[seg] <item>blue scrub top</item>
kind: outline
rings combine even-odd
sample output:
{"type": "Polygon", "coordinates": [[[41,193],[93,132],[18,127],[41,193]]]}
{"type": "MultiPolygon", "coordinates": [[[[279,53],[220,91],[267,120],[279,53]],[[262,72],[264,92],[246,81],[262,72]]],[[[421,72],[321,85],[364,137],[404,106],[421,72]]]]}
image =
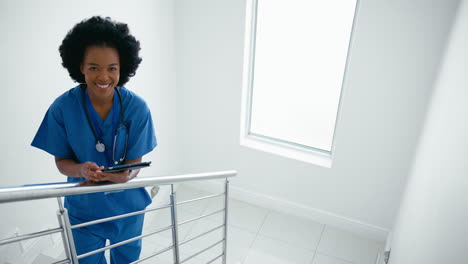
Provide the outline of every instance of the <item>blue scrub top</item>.
{"type": "MultiPolygon", "coordinates": [[[[97,152],[96,147],[96,139],[88,122],[85,110],[83,106],[83,89],[79,84],[57,98],[49,108],[31,145],[63,159],[72,159],[79,163],[90,161],[95,163],[99,166],[111,166],[105,152],[97,152]]],[[[108,193],[98,193],[68,196],[65,200],[65,205],[71,215],[84,220],[93,220],[104,217],[108,217],[143,209],[151,203],[151,199],[144,188],[140,188],[108,193]]],[[[150,152],[156,147],[157,143],[150,111],[144,100],[139,96],[121,86],[120,91],[124,113],[124,120],[128,126],[128,143],[126,160],[131,160],[139,158],[150,152]]],[[[114,139],[113,108],[105,120],[99,119],[99,124],[103,132],[103,140],[107,150],[112,150],[114,139]]],[[[68,177],[68,182],[74,182],[86,180],[85,178],[76,178],[68,177]]]]}

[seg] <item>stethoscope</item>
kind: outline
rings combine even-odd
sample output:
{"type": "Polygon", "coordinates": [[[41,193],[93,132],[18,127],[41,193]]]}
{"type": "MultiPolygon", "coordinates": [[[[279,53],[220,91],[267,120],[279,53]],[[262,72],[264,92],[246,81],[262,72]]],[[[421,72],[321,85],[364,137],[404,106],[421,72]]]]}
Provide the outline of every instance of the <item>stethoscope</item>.
{"type": "MultiPolygon", "coordinates": [[[[115,128],[114,141],[112,155],[112,160],[114,164],[118,164],[124,161],[126,156],[128,141],[128,126],[124,120],[124,107],[122,101],[121,95],[119,90],[116,86],[114,89],[117,93],[119,99],[120,109],[120,121],[116,124],[115,128]],[[117,138],[120,132],[121,127],[122,128],[126,129],[125,138],[125,144],[123,156],[117,160],[115,160],[115,150],[117,142],[117,138]]],[[[90,102],[91,101],[87,102],[88,95],[86,93],[86,88],[82,86],[82,91],[83,105],[89,125],[97,142],[95,146],[96,150],[101,153],[106,151],[106,147],[102,141],[99,137],[93,122],[90,114],[88,108],[92,107],[90,102]]]]}

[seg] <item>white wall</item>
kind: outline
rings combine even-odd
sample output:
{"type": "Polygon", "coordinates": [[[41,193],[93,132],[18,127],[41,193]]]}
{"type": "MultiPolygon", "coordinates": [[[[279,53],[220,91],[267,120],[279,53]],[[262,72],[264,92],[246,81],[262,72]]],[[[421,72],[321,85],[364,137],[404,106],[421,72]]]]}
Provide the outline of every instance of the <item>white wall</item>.
{"type": "Polygon", "coordinates": [[[431,102],[424,128],[411,174],[405,192],[394,233],[390,263],[395,264],[411,264],[415,263],[434,264],[446,263],[455,264],[467,263],[468,239],[468,209],[467,205],[468,197],[468,165],[467,161],[468,153],[468,124],[466,120],[468,113],[468,105],[466,101],[468,97],[468,79],[467,75],[468,63],[468,2],[463,0],[451,36],[450,41],[431,102]]]}
{"type": "Polygon", "coordinates": [[[239,146],[239,141],[245,1],[215,0],[181,0],[176,2],[177,88],[179,103],[181,157],[184,171],[191,172],[236,169],[239,173],[238,177],[232,180],[232,194],[241,199],[245,199],[278,209],[285,210],[351,229],[366,229],[382,240],[392,226],[398,207],[403,186],[409,170],[438,65],[458,1],[424,0],[407,1],[361,0],[351,49],[349,67],[343,90],[343,98],[336,133],[336,151],[332,168],[328,169],[239,146]]]}
{"type": "MultiPolygon", "coordinates": [[[[239,146],[239,134],[245,1],[213,0],[139,1],[137,6],[121,1],[80,2],[11,0],[0,2],[0,26],[2,34],[0,70],[4,102],[0,105],[2,129],[0,143],[4,154],[0,161],[3,170],[1,186],[62,181],[50,156],[29,146],[43,115],[53,99],[74,85],[61,65],[57,49],[67,30],[81,19],[97,14],[103,14],[127,22],[142,43],[143,62],[137,74],[126,86],[145,97],[152,110],[160,144],[155,152],[146,158],[156,165],[142,172],[146,176],[153,175],[236,169],[240,175],[231,182],[232,194],[242,195],[251,202],[265,202],[267,206],[288,206],[282,210],[302,208],[294,213],[337,223],[352,229],[359,225],[379,236],[392,227],[412,159],[445,42],[459,0],[402,1],[361,0],[343,95],[342,107],[336,134],[336,154],[332,170],[239,146]],[[34,167],[11,166],[18,161],[26,162],[34,167]]],[[[0,238],[11,233],[13,226],[19,226],[24,233],[55,220],[54,209],[45,209],[52,201],[37,201],[33,205],[13,204],[22,217],[28,212],[36,221],[29,224],[10,216],[13,207],[1,205],[0,238]]]]}
{"type": "MultiPolygon", "coordinates": [[[[24,184],[66,181],[66,178],[58,173],[51,155],[29,146],[47,109],[56,97],[75,86],[62,66],[58,48],[65,34],[77,23],[94,15],[109,16],[116,20],[128,23],[131,31],[141,42],[141,55],[143,60],[136,74],[125,86],[145,98],[152,112],[159,145],[155,151],[143,159],[153,161],[153,166],[142,171],[140,175],[147,176],[173,173],[178,166],[176,147],[176,130],[177,110],[176,106],[173,21],[174,5],[172,0],[144,0],[132,5],[127,1],[62,1],[58,0],[22,1],[0,1],[0,30],[1,34],[0,53],[0,66],[2,102],[0,106],[0,116],[1,130],[0,145],[3,154],[0,161],[2,179],[0,186],[11,186],[24,184]]],[[[23,233],[56,223],[55,207],[48,209],[49,205],[56,206],[56,200],[38,201],[29,204],[17,203],[10,205],[0,205],[1,218],[0,223],[0,238],[9,235],[17,225],[23,233]],[[13,216],[15,211],[20,213],[13,216]]]]}

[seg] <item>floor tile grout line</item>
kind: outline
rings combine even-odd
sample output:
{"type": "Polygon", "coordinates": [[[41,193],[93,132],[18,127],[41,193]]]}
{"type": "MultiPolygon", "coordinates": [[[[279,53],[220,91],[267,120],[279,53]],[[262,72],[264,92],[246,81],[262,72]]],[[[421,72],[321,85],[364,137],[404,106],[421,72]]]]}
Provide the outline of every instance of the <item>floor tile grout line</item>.
{"type": "MultiPolygon", "coordinates": [[[[295,243],[285,240],[268,235],[264,234],[260,234],[261,236],[266,237],[273,240],[279,241],[283,243],[287,244],[295,248],[297,248],[305,251],[309,251],[316,250],[318,247],[318,241],[315,249],[308,248],[303,246],[299,246],[295,243]]],[[[320,226],[322,226],[321,229],[319,239],[319,241],[324,231],[325,224],[310,220],[308,220],[308,222],[316,224],[320,226]]],[[[278,211],[274,210],[270,210],[270,213],[278,213],[278,211]]],[[[305,219],[300,217],[292,216],[295,217],[297,219],[305,219]]],[[[286,215],[286,216],[290,217],[287,215],[286,215]]]]}
{"type": "Polygon", "coordinates": [[[310,263],[310,264],[314,264],[313,263],[317,255],[318,248],[322,239],[326,226],[324,223],[323,226],[319,239],[319,241],[317,243],[316,248],[315,248],[313,257],[310,263]]]}
{"type": "MultiPolygon", "coordinates": [[[[203,213],[208,206],[208,202],[200,211],[199,213],[196,213],[192,211],[181,208],[178,207],[178,215],[179,213],[180,215],[183,210],[185,214],[199,215],[203,214],[203,213]]],[[[183,239],[181,241],[185,240],[186,238],[198,224],[198,220],[190,224],[190,228],[186,231],[183,237],[179,237],[179,239],[183,239]]],[[[180,218],[179,221],[177,222],[180,222],[180,218]]],[[[159,245],[161,245],[160,243],[159,245]]],[[[170,218],[170,215],[169,216],[170,218]]]]}
{"type": "Polygon", "coordinates": [[[277,241],[292,247],[303,251],[314,251],[316,250],[299,246],[298,246],[294,243],[273,237],[272,237],[268,235],[262,234],[258,234],[261,236],[267,238],[271,240],[277,241]]]}
{"type": "MultiPolygon", "coordinates": [[[[180,210],[184,210],[187,212],[192,213],[195,215],[196,215],[200,216],[204,214],[206,210],[209,206],[211,200],[204,200],[200,210],[196,213],[192,211],[181,208],[177,208],[180,210]]],[[[190,186],[187,187],[187,185],[184,186],[183,182],[179,187],[186,188],[192,191],[192,194],[194,194],[198,197],[202,194],[204,195],[202,190],[195,188],[193,188],[190,186]]],[[[194,221],[194,223],[190,225],[190,227],[188,231],[186,233],[184,237],[184,239],[187,238],[188,235],[191,234],[192,231],[199,223],[200,218],[199,220],[194,221]]],[[[188,199],[192,199],[194,198],[190,198],[188,199]]],[[[179,190],[180,189],[176,190],[179,191],[179,190]]]]}
{"type": "MultiPolygon", "coordinates": [[[[244,262],[249,252],[255,241],[257,236],[262,228],[265,221],[271,210],[267,210],[267,212],[263,220],[261,225],[257,231],[256,233],[244,228],[234,225],[228,223],[228,227],[231,226],[242,230],[251,233],[255,234],[255,237],[247,250],[247,252],[243,257],[241,260],[241,264],[244,262]]],[[[209,207],[210,205],[209,199],[209,201],[205,203],[202,210],[200,215],[204,214],[209,207]]],[[[195,226],[199,224],[199,221],[197,220],[187,233],[187,237],[195,227],[195,226]]],[[[216,222],[216,220],[211,219],[208,217],[209,218],[203,218],[209,222],[216,222]]],[[[228,199],[233,200],[233,197],[228,199]]],[[[247,203],[247,204],[251,205],[248,203],[247,203]]],[[[228,251],[229,253],[229,248],[228,251]]]]}
{"type": "MultiPolygon", "coordinates": [[[[286,241],[279,239],[263,234],[260,233],[265,223],[267,218],[274,212],[278,212],[273,210],[267,209],[268,210],[261,224],[256,232],[251,232],[251,230],[238,226],[230,224],[227,226],[231,226],[242,230],[251,233],[255,234],[255,236],[247,251],[247,253],[242,260],[241,264],[242,263],[244,262],[246,257],[247,257],[248,253],[259,236],[261,236],[274,240],[287,244],[294,248],[296,247],[302,250],[307,251],[311,251],[311,249],[310,248],[300,247],[288,241],[286,241]]],[[[316,222],[316,223],[324,226],[322,229],[320,236],[321,239],[321,237],[324,231],[325,227],[325,225],[321,223],[316,222]]],[[[216,222],[215,220],[207,218],[206,220],[210,222],[216,222]]],[[[206,204],[204,211],[209,207],[209,204],[206,204]]],[[[314,252],[314,258],[315,256],[315,252],[318,248],[318,243],[317,245],[314,252]]],[[[229,198],[232,199],[234,198],[229,198]]],[[[313,262],[313,257],[312,260],[313,262]]]]}
{"type": "MultiPolygon", "coordinates": [[[[245,263],[248,257],[252,251],[253,245],[258,241],[261,236],[284,243],[288,244],[294,247],[297,247],[291,243],[283,240],[265,235],[261,233],[263,228],[264,228],[268,217],[272,215],[277,210],[271,210],[267,208],[256,205],[243,201],[238,200],[231,197],[229,197],[229,200],[234,200],[253,206],[265,209],[267,209],[262,222],[260,226],[256,229],[247,229],[241,226],[233,225],[230,222],[227,226],[232,227],[251,233],[250,234],[254,235],[252,242],[248,246],[245,254],[240,255],[239,258],[240,264],[245,263]]],[[[335,256],[336,255],[323,252],[319,252],[318,249],[322,247],[320,247],[321,243],[324,243],[324,232],[331,226],[317,222],[316,223],[323,225],[322,230],[311,260],[311,264],[318,258],[318,254],[339,260],[340,260],[348,264],[352,264],[355,263],[350,260],[335,256]]],[[[206,212],[207,208],[209,208],[211,204],[210,201],[202,206],[202,212],[206,212]]],[[[207,221],[212,222],[216,222],[216,219],[206,218],[207,221]]],[[[311,249],[307,249],[298,247],[305,250],[311,251],[311,249]]],[[[191,229],[195,228],[195,224],[191,229]]]]}
{"type": "Polygon", "coordinates": [[[354,262],[352,262],[346,259],[343,259],[343,258],[332,255],[325,253],[319,253],[322,255],[332,258],[334,258],[347,263],[348,264],[354,264],[354,262]]]}
{"type": "MultiPolygon", "coordinates": [[[[249,230],[235,226],[228,224],[228,227],[234,227],[243,231],[248,232],[254,234],[255,237],[254,238],[249,246],[247,250],[247,252],[244,256],[243,254],[240,264],[244,262],[246,257],[247,257],[248,252],[252,246],[255,241],[257,234],[259,234],[260,230],[263,225],[264,221],[265,222],[267,215],[268,217],[269,212],[267,212],[265,217],[263,220],[262,224],[259,228],[256,233],[252,232],[249,230]]],[[[209,220],[208,219],[206,220],[213,223],[215,221],[209,220]]],[[[195,224],[194,227],[192,228],[195,228],[195,224]]],[[[229,249],[228,247],[228,251],[229,252],[229,249]]],[[[228,253],[228,255],[230,254],[228,253]]],[[[229,244],[228,245],[229,247],[229,244]]]]}
{"type": "MultiPolygon", "coordinates": [[[[316,256],[318,252],[318,249],[322,240],[323,236],[323,234],[327,226],[327,225],[324,224],[324,226],[318,243],[314,254],[314,258],[312,260],[311,264],[313,264],[313,260],[314,261],[316,256]]],[[[349,263],[347,264],[352,264],[354,263],[350,261],[346,259],[345,259],[332,255],[320,252],[321,255],[327,256],[332,258],[336,258],[337,259],[349,263]]]]}
{"type": "MultiPolygon", "coordinates": [[[[184,238],[181,240],[179,241],[184,241],[192,232],[196,226],[198,226],[201,222],[202,219],[207,220],[209,219],[207,218],[202,218],[197,220],[192,223],[187,223],[191,226],[190,227],[185,234],[184,238]]],[[[204,214],[205,211],[208,206],[208,203],[206,203],[205,207],[201,210],[200,214],[197,214],[200,216],[204,214]]],[[[196,213],[194,213],[192,214],[197,215],[196,213]]],[[[192,213],[193,212],[188,211],[190,213],[192,213]]],[[[183,210],[185,209],[180,209],[183,210]]],[[[185,210],[186,211],[187,213],[187,210],[185,210]]]]}
{"type": "Polygon", "coordinates": [[[267,213],[266,213],[261,225],[259,227],[252,242],[251,243],[248,248],[245,255],[243,257],[240,263],[240,264],[244,264],[245,261],[251,250],[253,245],[257,239],[260,233],[260,232],[264,225],[267,219],[271,212],[272,211],[268,209],[267,213]]]}
{"type": "MultiPolygon", "coordinates": [[[[254,235],[254,238],[252,242],[247,250],[248,251],[253,244],[253,243],[255,240],[255,238],[259,233],[265,222],[270,210],[267,210],[267,211],[263,220],[262,219],[262,223],[259,227],[256,232],[252,232],[252,231],[243,227],[231,224],[228,223],[228,228],[231,227],[233,227],[242,231],[247,232],[254,235]]],[[[210,223],[215,223],[219,222],[209,217],[202,219],[210,223]]],[[[191,234],[192,229],[196,228],[196,226],[201,222],[195,221],[198,222],[194,224],[192,228],[188,233],[187,236],[191,234]]],[[[246,257],[245,255],[244,258],[246,257]]]]}
{"type": "MultiPolygon", "coordinates": [[[[233,224],[228,222],[228,226],[231,226],[253,234],[256,236],[261,228],[262,228],[266,219],[265,217],[262,221],[262,223],[257,231],[252,231],[252,230],[239,225],[233,224]]],[[[233,200],[247,204],[250,206],[258,207],[259,208],[264,209],[267,211],[266,214],[268,216],[272,210],[262,207],[250,204],[250,203],[245,202],[232,198],[228,198],[232,201],[233,200]]],[[[213,223],[218,221],[213,219],[213,218],[208,217],[203,219],[213,223]]],[[[206,206],[205,211],[208,207],[208,204],[207,207],[206,206]]],[[[217,208],[220,209],[222,208],[217,208]]]]}
{"type": "MultiPolygon", "coordinates": [[[[264,234],[260,234],[261,229],[262,229],[265,222],[266,221],[263,222],[261,227],[256,235],[256,236],[259,235],[268,238],[272,240],[275,240],[291,246],[291,247],[300,249],[306,251],[311,251],[315,250],[316,251],[322,235],[324,231],[326,225],[325,224],[310,220],[309,222],[312,222],[317,225],[322,226],[321,229],[320,233],[319,240],[315,249],[308,248],[300,246],[299,246],[295,243],[268,235],[264,234]]],[[[273,213],[278,213],[278,211],[268,209],[268,215],[270,215],[273,213]]],[[[241,229],[245,231],[250,231],[241,227],[235,226],[237,228],[241,229]]],[[[300,219],[304,219],[306,218],[302,218],[294,216],[295,217],[300,219]]]]}

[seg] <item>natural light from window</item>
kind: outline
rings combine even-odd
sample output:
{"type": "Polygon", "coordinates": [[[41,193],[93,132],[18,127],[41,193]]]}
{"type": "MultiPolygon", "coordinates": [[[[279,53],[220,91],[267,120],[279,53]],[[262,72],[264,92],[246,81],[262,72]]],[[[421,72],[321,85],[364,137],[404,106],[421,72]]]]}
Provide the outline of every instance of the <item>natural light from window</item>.
{"type": "Polygon", "coordinates": [[[305,152],[317,152],[321,155],[326,154],[331,155],[337,115],[345,72],[349,46],[356,6],[356,0],[329,0],[325,1],[311,0],[253,0],[246,26],[246,49],[244,81],[245,111],[243,136],[255,138],[284,147],[288,147],[305,152]]]}

